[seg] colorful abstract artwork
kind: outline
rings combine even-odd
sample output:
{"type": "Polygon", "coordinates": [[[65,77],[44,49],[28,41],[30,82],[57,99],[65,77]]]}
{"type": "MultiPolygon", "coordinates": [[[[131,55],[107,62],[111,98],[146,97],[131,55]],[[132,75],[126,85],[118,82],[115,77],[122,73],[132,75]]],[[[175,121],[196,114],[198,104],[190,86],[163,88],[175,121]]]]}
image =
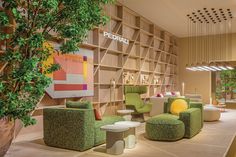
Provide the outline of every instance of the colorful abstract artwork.
{"type": "Polygon", "coordinates": [[[64,98],[77,97],[92,96],[94,95],[93,84],[93,51],[81,48],[80,50],[75,52],[72,54],[63,54],[53,53],[49,59],[48,60],[46,64],[50,64],[53,63],[61,65],[61,69],[49,75],[48,76],[52,78],[52,83],[46,90],[47,93],[53,98],[64,98]]]}

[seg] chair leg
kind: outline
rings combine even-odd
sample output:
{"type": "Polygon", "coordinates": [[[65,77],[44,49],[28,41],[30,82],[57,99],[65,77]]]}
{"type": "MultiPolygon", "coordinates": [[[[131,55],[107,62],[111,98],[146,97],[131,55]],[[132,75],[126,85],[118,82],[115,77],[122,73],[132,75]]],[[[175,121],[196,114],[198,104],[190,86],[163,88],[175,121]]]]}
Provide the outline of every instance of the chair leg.
{"type": "Polygon", "coordinates": [[[145,122],[144,115],[145,114],[131,114],[132,116],[131,121],[144,122],[145,122]]]}

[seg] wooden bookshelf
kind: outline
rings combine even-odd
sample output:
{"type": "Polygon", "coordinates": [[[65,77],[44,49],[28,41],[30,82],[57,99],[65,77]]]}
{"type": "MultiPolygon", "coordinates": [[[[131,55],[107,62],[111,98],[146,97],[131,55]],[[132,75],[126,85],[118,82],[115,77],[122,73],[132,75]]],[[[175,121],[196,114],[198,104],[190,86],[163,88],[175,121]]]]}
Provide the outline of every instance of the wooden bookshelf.
{"type": "MultiPolygon", "coordinates": [[[[148,87],[148,92],[141,97],[145,100],[156,94],[157,92],[170,91],[174,91],[178,87],[176,86],[178,79],[178,39],[174,36],[128,8],[119,3],[118,4],[105,6],[106,14],[110,17],[110,21],[104,26],[96,27],[88,33],[87,39],[84,42],[80,47],[94,51],[94,96],[87,98],[93,102],[95,108],[100,108],[103,114],[116,114],[116,110],[124,107],[124,96],[123,94],[125,85],[144,85],[148,87]],[[129,40],[129,45],[120,42],[106,38],[102,35],[104,31],[120,36],[129,40]],[[116,83],[116,88],[111,88],[111,79],[114,79],[116,83]]],[[[42,108],[64,107],[65,103],[65,99],[52,99],[46,94],[42,99],[37,108],[35,113],[42,114],[42,108]]],[[[0,71],[4,70],[5,63],[0,65],[0,71]]],[[[69,100],[77,100],[81,98],[72,98],[69,100]]],[[[0,54],[5,52],[0,48],[0,54]]],[[[1,46],[4,43],[0,43],[1,46]]]]}
{"type": "Polygon", "coordinates": [[[124,101],[123,90],[125,85],[144,85],[148,86],[148,90],[147,94],[142,95],[142,99],[148,99],[157,93],[157,92],[172,91],[176,90],[177,86],[176,85],[178,77],[178,45],[177,38],[168,32],[162,29],[148,20],[126,7],[119,3],[115,5],[110,5],[105,7],[107,14],[110,18],[110,22],[104,26],[95,29],[89,32],[86,43],[81,46],[96,50],[94,52],[95,61],[94,68],[94,79],[95,95],[93,98],[93,103],[106,113],[111,113],[118,108],[122,108],[124,101]],[[104,31],[129,39],[130,43],[127,45],[110,39],[103,36],[104,31]],[[110,81],[115,78],[116,84],[116,88],[112,90],[110,81]]]}

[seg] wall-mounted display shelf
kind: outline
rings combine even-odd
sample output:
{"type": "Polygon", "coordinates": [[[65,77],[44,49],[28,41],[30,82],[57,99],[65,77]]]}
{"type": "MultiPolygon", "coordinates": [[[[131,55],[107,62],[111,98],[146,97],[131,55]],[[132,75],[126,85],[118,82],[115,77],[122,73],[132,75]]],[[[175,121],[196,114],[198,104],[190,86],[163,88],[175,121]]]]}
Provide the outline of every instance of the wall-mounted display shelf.
{"type": "Polygon", "coordinates": [[[121,4],[105,6],[106,14],[110,17],[110,22],[104,26],[95,29],[89,32],[87,39],[81,47],[87,47],[94,50],[94,85],[95,95],[93,98],[94,105],[99,107],[106,113],[114,112],[115,109],[123,107],[124,100],[123,91],[125,85],[143,85],[148,86],[148,93],[142,95],[142,99],[148,99],[158,92],[171,91],[175,91],[178,75],[178,49],[177,38],[166,31],[160,28],[148,20],[129,9],[121,4]],[[129,44],[128,45],[112,39],[104,37],[104,31],[129,40],[129,44]],[[116,84],[115,87],[111,84],[111,80],[115,80],[116,84]]]}

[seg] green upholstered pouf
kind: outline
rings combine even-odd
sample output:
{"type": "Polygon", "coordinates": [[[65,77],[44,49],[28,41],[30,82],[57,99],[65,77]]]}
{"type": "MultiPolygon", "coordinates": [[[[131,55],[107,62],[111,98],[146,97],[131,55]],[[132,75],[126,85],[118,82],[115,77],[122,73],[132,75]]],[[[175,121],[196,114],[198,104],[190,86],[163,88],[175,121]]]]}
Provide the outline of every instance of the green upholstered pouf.
{"type": "Polygon", "coordinates": [[[185,127],[183,122],[179,120],[178,121],[179,117],[174,115],[168,114],[163,114],[153,117],[146,121],[146,137],[151,140],[170,141],[175,141],[180,139],[184,137],[185,131],[185,127]]]}

